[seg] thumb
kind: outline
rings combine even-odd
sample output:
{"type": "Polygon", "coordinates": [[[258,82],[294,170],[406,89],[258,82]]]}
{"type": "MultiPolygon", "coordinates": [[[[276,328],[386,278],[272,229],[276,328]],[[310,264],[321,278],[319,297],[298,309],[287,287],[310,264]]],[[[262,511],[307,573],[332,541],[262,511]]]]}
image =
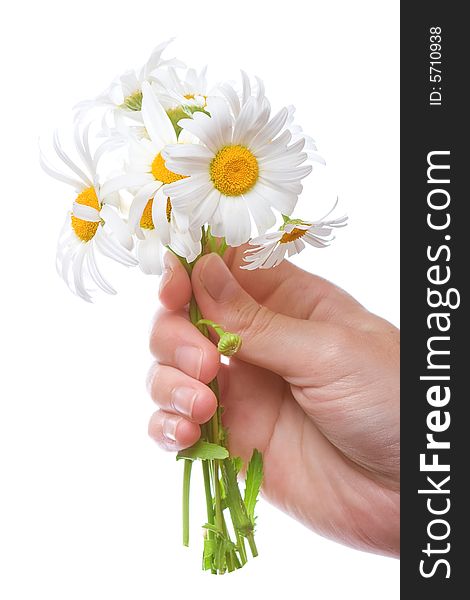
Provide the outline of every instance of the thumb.
{"type": "Polygon", "coordinates": [[[325,322],[317,322],[294,318],[272,311],[256,302],[240,285],[220,257],[216,254],[209,254],[198,261],[193,269],[192,280],[194,294],[203,316],[223,326],[226,331],[239,334],[242,339],[242,345],[236,357],[254,365],[271,370],[288,379],[313,379],[323,374],[338,352],[337,327],[325,322]]]}

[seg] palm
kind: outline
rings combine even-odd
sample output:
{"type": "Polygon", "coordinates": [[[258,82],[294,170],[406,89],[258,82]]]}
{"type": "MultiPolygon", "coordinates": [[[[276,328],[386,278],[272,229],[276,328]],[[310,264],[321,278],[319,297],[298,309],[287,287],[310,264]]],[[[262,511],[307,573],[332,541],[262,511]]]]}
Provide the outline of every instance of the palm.
{"type": "Polygon", "coordinates": [[[327,281],[299,269],[285,261],[275,269],[248,271],[239,269],[244,248],[226,252],[225,262],[230,271],[214,256],[203,257],[193,268],[191,282],[179,261],[173,258],[169,283],[163,286],[160,295],[164,308],[157,317],[151,341],[158,367],[152,378],[152,395],[162,409],[151,416],[150,433],[165,448],[175,450],[193,445],[200,435],[200,426],[214,414],[216,399],[205,385],[217,375],[220,383],[223,422],[229,431],[229,445],[232,454],[241,456],[245,465],[255,447],[264,454],[264,475],[263,492],[266,498],[321,534],[360,548],[396,555],[398,547],[399,464],[398,365],[399,349],[398,332],[392,325],[370,313],[347,294],[327,281]],[[192,292],[204,316],[241,335],[243,343],[237,355],[220,368],[218,351],[188,322],[187,305],[192,292]],[[189,402],[197,389],[198,404],[173,404],[173,390],[190,390],[189,402]],[[178,351],[188,346],[195,351],[178,360],[178,351]],[[189,409],[191,419],[183,418],[189,409]]]}
{"type": "MultiPolygon", "coordinates": [[[[335,327],[344,344],[356,344],[360,352],[346,352],[333,368],[324,373],[313,372],[302,379],[286,380],[274,373],[233,358],[221,374],[225,424],[229,428],[231,452],[247,460],[254,446],[263,452],[265,463],[264,495],[272,502],[325,535],[337,538],[340,530],[344,542],[364,548],[376,545],[376,538],[387,540],[391,506],[396,506],[398,473],[398,432],[397,403],[387,402],[389,381],[396,372],[384,366],[389,364],[390,345],[376,342],[377,332],[387,335],[398,360],[396,332],[388,323],[371,315],[369,320],[364,321],[364,309],[342,291],[325,281],[295,269],[253,274],[239,269],[238,254],[234,254],[229,262],[233,274],[249,294],[272,311],[307,320],[326,321],[335,327]],[[389,426],[391,417],[397,428],[385,441],[379,434],[389,426]],[[290,285],[290,277],[296,277],[296,285],[290,285]],[[352,409],[357,417],[351,420],[352,409]]],[[[395,540],[384,543],[383,551],[396,546],[395,540]]]]}

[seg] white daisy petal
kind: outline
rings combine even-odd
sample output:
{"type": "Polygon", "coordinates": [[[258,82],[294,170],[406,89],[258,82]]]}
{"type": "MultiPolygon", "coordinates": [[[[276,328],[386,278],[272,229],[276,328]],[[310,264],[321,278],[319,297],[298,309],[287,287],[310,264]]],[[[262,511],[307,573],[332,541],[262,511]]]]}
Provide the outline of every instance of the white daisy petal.
{"type": "Polygon", "coordinates": [[[95,283],[100,289],[106,293],[114,295],[118,292],[110,285],[102,275],[97,265],[93,247],[92,245],[87,255],[87,264],[89,272],[91,277],[95,283]]]}
{"type": "MultiPolygon", "coordinates": [[[[171,38],[156,46],[152,52],[148,60],[143,69],[142,77],[147,77],[162,64],[162,54],[167,47],[175,38],[171,38]]],[[[176,61],[179,65],[184,66],[182,62],[176,61]]],[[[172,62],[176,59],[170,59],[170,62],[172,62]]]]}
{"type": "Polygon", "coordinates": [[[211,122],[211,117],[201,112],[195,112],[192,119],[181,119],[178,123],[179,126],[193,134],[204,144],[205,144],[210,151],[215,154],[218,148],[217,141],[217,133],[214,129],[214,125],[211,122]]]}
{"type": "Polygon", "coordinates": [[[66,184],[71,186],[78,192],[82,191],[87,188],[87,185],[83,182],[77,179],[75,179],[63,174],[52,167],[47,163],[45,157],[41,151],[39,161],[42,168],[47,174],[53,178],[66,184]]]}
{"type": "Polygon", "coordinates": [[[201,253],[202,248],[201,245],[201,231],[199,228],[194,231],[190,230],[185,233],[177,232],[171,237],[170,247],[177,255],[185,258],[189,262],[194,261],[201,253]]]}
{"type": "Polygon", "coordinates": [[[252,125],[253,120],[255,116],[256,101],[250,97],[250,101],[247,101],[242,108],[240,113],[235,122],[232,138],[232,144],[242,144],[248,146],[249,138],[248,134],[252,125]]]}
{"type": "Polygon", "coordinates": [[[260,159],[260,160],[269,156],[274,155],[283,154],[286,150],[286,146],[290,142],[292,137],[290,131],[286,130],[280,134],[277,138],[270,143],[265,145],[257,151],[257,155],[260,159]]]}
{"type": "Polygon", "coordinates": [[[204,175],[195,175],[164,186],[163,193],[171,198],[172,205],[175,211],[183,211],[190,210],[207,196],[213,188],[213,186],[208,177],[204,175]]]}
{"type": "Polygon", "coordinates": [[[198,202],[194,207],[191,213],[191,222],[196,227],[200,227],[203,225],[212,221],[214,214],[218,207],[221,195],[219,191],[213,188],[207,195],[204,201],[198,202]]]}
{"type": "Polygon", "coordinates": [[[268,201],[258,193],[256,187],[248,193],[243,196],[256,225],[259,234],[263,234],[276,223],[276,217],[271,209],[268,201]]]}
{"type": "Polygon", "coordinates": [[[312,169],[311,165],[305,165],[307,166],[293,168],[289,170],[271,169],[263,168],[263,179],[271,179],[278,183],[286,183],[295,182],[305,177],[311,173],[312,169]]]}
{"type": "Polygon", "coordinates": [[[276,187],[270,182],[262,178],[261,177],[256,186],[256,191],[272,206],[282,214],[289,215],[292,213],[297,203],[298,195],[289,191],[283,191],[282,188],[276,187]]]}
{"type": "Polygon", "coordinates": [[[240,102],[237,94],[233,87],[228,84],[222,84],[219,89],[228,102],[230,106],[232,113],[235,118],[239,115],[240,109],[240,102]]]}
{"type": "Polygon", "coordinates": [[[154,196],[156,192],[162,185],[160,181],[153,180],[153,181],[143,186],[134,197],[129,212],[128,224],[131,231],[136,233],[140,232],[139,224],[142,217],[142,214],[149,200],[154,196]]]}
{"type": "Polygon", "coordinates": [[[111,234],[106,233],[102,226],[100,227],[94,237],[93,240],[97,245],[102,253],[116,261],[126,266],[136,266],[137,261],[132,254],[119,244],[119,242],[113,238],[111,234]]]}
{"type": "Polygon", "coordinates": [[[92,207],[75,202],[73,204],[73,215],[79,219],[91,222],[101,222],[100,212],[96,209],[92,207]]]}
{"type": "Polygon", "coordinates": [[[189,131],[185,129],[182,129],[179,134],[178,139],[178,143],[181,144],[197,144],[198,140],[198,138],[193,134],[189,131]]]}
{"type": "Polygon", "coordinates": [[[162,106],[158,101],[149,83],[145,81],[142,85],[143,98],[142,101],[142,115],[144,122],[146,128],[152,141],[162,145],[176,143],[176,133],[170,119],[162,106]]]}
{"type": "Polygon", "coordinates": [[[301,252],[305,247],[305,243],[301,240],[303,239],[298,239],[293,241],[294,246],[296,251],[289,249],[289,256],[290,256],[297,253],[297,254],[301,252]]]}
{"type": "Polygon", "coordinates": [[[267,143],[272,141],[279,133],[287,120],[288,112],[286,108],[283,108],[256,134],[250,143],[250,147],[256,154],[256,151],[267,143]]]}
{"type": "Polygon", "coordinates": [[[140,83],[134,71],[129,70],[120,75],[120,80],[122,91],[124,97],[128,96],[140,89],[140,83]]]}
{"type": "Polygon", "coordinates": [[[207,99],[207,108],[211,116],[211,120],[214,125],[214,134],[217,140],[217,146],[220,148],[230,143],[232,130],[232,119],[230,115],[227,103],[224,99],[217,97],[213,97],[207,99]]]}
{"type": "Polygon", "coordinates": [[[133,247],[133,239],[129,227],[120,217],[116,210],[105,204],[100,211],[101,216],[105,223],[105,227],[109,227],[123,247],[130,251],[133,247]]]}
{"type": "Polygon", "coordinates": [[[130,173],[128,174],[119,176],[109,180],[102,185],[100,189],[100,195],[103,200],[110,194],[123,189],[135,188],[143,186],[156,180],[150,173],[130,173]]]}
{"type": "Polygon", "coordinates": [[[245,104],[248,100],[249,97],[251,97],[251,86],[249,78],[247,74],[244,70],[241,70],[242,82],[242,86],[243,90],[242,95],[242,104],[245,104]]]}
{"type": "Polygon", "coordinates": [[[74,257],[73,266],[72,268],[74,288],[77,295],[78,295],[83,299],[88,302],[92,302],[92,297],[85,288],[83,268],[83,264],[86,256],[87,248],[87,244],[82,244],[74,257]]]}
{"type": "Polygon", "coordinates": [[[160,189],[155,196],[152,206],[152,219],[155,228],[159,235],[162,244],[165,246],[170,243],[170,225],[168,219],[167,209],[168,205],[168,199],[160,189]]]}
{"type": "Polygon", "coordinates": [[[264,268],[271,268],[277,266],[284,260],[286,249],[286,244],[281,244],[275,248],[272,253],[270,257],[269,256],[264,265],[264,268]]]}
{"type": "Polygon", "coordinates": [[[176,144],[174,145],[166,146],[162,153],[167,168],[176,173],[184,175],[192,175],[200,173],[209,172],[209,165],[214,155],[204,146],[192,144],[176,144]]]}
{"type": "Polygon", "coordinates": [[[251,224],[249,212],[245,200],[241,197],[231,197],[222,195],[219,204],[224,230],[224,236],[228,245],[236,247],[248,241],[251,235],[251,224]]]}
{"type": "Polygon", "coordinates": [[[55,129],[53,137],[53,146],[58,156],[66,166],[68,166],[75,175],[77,175],[82,182],[88,187],[92,187],[93,184],[89,177],[84,173],[82,169],[75,164],[65,152],[62,148],[58,135],[58,131],[55,129]]]}
{"type": "MultiPolygon", "coordinates": [[[[89,130],[92,123],[87,123],[81,132],[80,124],[77,122],[74,129],[74,136],[75,146],[79,155],[91,174],[96,174],[97,159],[96,151],[94,156],[91,154],[89,142],[89,130]]],[[[95,177],[93,177],[93,184],[96,185],[95,177]]]]}
{"type": "Polygon", "coordinates": [[[157,275],[161,275],[163,269],[162,258],[163,247],[155,230],[150,230],[145,232],[145,239],[138,242],[137,247],[137,256],[141,270],[146,274],[157,275]]]}
{"type": "Polygon", "coordinates": [[[261,102],[265,97],[265,88],[264,83],[259,77],[255,76],[256,81],[258,85],[257,96],[258,101],[261,102]]]}

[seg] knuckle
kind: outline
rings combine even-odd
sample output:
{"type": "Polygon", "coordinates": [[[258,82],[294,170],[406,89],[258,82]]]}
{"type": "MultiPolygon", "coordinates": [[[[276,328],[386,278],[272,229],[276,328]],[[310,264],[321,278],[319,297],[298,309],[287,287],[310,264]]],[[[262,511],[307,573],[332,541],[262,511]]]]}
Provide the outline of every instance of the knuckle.
{"type": "Polygon", "coordinates": [[[341,360],[343,361],[345,357],[355,355],[355,350],[358,340],[358,333],[346,327],[333,327],[328,334],[328,340],[324,345],[323,357],[328,362],[341,360]]]}
{"type": "Polygon", "coordinates": [[[156,313],[151,325],[149,340],[149,347],[150,351],[153,355],[157,355],[159,342],[162,335],[162,327],[166,311],[163,309],[159,309],[156,313]]]}
{"type": "Polygon", "coordinates": [[[238,330],[239,335],[242,337],[258,338],[264,336],[271,327],[276,318],[276,314],[271,311],[267,308],[253,303],[254,304],[248,304],[239,309],[237,317],[240,323],[238,330]]]}
{"type": "Polygon", "coordinates": [[[149,394],[153,399],[157,399],[157,391],[161,386],[160,384],[162,379],[161,366],[155,361],[149,370],[147,377],[147,390],[149,394]]]}
{"type": "Polygon", "coordinates": [[[162,438],[161,415],[159,410],[150,417],[148,425],[148,434],[152,439],[158,443],[162,438]]]}

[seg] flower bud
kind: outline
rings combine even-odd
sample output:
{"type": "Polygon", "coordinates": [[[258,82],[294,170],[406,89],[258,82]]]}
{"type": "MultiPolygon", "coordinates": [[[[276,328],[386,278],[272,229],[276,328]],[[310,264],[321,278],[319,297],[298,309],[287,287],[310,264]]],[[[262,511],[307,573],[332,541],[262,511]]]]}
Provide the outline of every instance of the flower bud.
{"type": "Polygon", "coordinates": [[[240,336],[234,333],[224,332],[220,337],[218,344],[218,351],[222,354],[229,357],[234,355],[240,348],[242,344],[242,340],[240,336]]]}

